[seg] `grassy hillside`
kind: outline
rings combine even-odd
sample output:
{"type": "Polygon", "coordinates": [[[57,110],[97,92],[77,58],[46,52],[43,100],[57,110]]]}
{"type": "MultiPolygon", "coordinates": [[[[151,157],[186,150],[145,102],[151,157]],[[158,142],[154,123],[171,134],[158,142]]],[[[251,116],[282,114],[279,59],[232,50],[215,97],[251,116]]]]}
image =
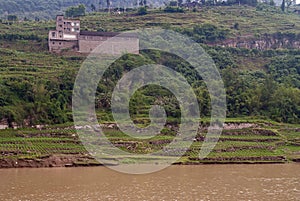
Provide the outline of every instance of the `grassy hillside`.
{"type": "MultiPolygon", "coordinates": [[[[93,13],[84,17],[81,17],[82,24],[81,25],[82,30],[101,31],[121,31],[132,30],[140,28],[147,28],[154,27],[171,28],[184,33],[184,30],[190,30],[197,26],[205,24],[211,24],[215,26],[220,30],[225,30],[227,34],[226,37],[251,36],[257,36],[265,34],[284,33],[293,33],[297,35],[299,34],[300,27],[299,23],[300,15],[293,13],[283,13],[276,8],[271,7],[267,7],[267,9],[260,9],[248,6],[217,6],[213,7],[204,7],[196,12],[188,11],[184,13],[166,13],[162,10],[149,10],[148,15],[139,15],[135,12],[124,13],[119,15],[112,15],[105,13],[93,13]],[[233,25],[238,24],[238,27],[233,25]]],[[[46,39],[47,35],[49,29],[54,29],[55,25],[54,21],[32,22],[34,21],[10,23],[3,21],[0,25],[1,42],[4,42],[2,38],[4,34],[17,34],[27,36],[33,34],[33,35],[42,39],[46,39]]]]}
{"type": "MultiPolygon", "coordinates": [[[[13,14],[17,16],[22,19],[25,17],[31,19],[50,19],[55,17],[55,15],[63,13],[68,7],[75,6],[81,4],[85,5],[87,11],[90,12],[92,11],[92,4],[96,10],[103,9],[107,8],[107,0],[51,0],[53,1],[41,0],[0,0],[0,18],[5,18],[9,14],[13,14]]],[[[111,8],[131,8],[136,6],[136,1],[130,0],[123,1],[119,0],[111,0],[111,8]]],[[[158,0],[148,0],[148,5],[154,6],[158,6],[162,5],[166,1],[158,0]]]]}
{"type": "MultiPolygon", "coordinates": [[[[1,74],[2,93],[6,94],[9,90],[10,96],[2,101],[0,116],[23,125],[23,119],[29,119],[32,123],[53,122],[64,122],[72,119],[67,115],[71,106],[71,91],[75,75],[84,59],[84,55],[67,53],[60,55],[48,53],[47,46],[48,31],[55,28],[55,21],[39,22],[28,21],[11,23],[4,22],[0,24],[1,74]],[[37,108],[33,103],[37,101],[49,103],[37,108]],[[52,114],[59,105],[62,115],[52,114]],[[28,91],[25,97],[23,90],[28,91]],[[43,93],[47,95],[40,99],[43,93]]],[[[228,109],[228,116],[261,115],[280,121],[295,122],[299,121],[299,100],[298,96],[300,83],[299,72],[299,50],[289,50],[285,49],[260,51],[234,48],[224,48],[207,46],[203,43],[203,46],[212,57],[221,71],[227,91],[228,109]],[[287,100],[272,99],[274,95],[282,94],[289,95],[287,100]],[[253,93],[257,96],[257,102],[251,97],[253,93]],[[273,91],[269,95],[265,96],[264,91],[273,91]],[[266,85],[267,81],[273,84],[266,85]],[[289,102],[295,104],[291,106],[289,102]],[[270,86],[274,88],[265,88],[270,86]]],[[[300,27],[298,21],[300,16],[295,14],[286,14],[270,11],[257,11],[254,7],[225,6],[206,8],[198,12],[174,13],[164,13],[163,11],[155,10],[144,16],[140,16],[133,12],[121,15],[112,15],[97,13],[81,18],[83,30],[121,31],[146,27],[160,27],[173,29],[205,43],[218,42],[225,38],[236,37],[240,35],[247,35],[270,34],[280,32],[299,34],[300,27]],[[218,33],[220,37],[212,38],[206,37],[218,33]],[[233,27],[234,23],[239,23],[239,30],[233,27]]],[[[126,66],[129,60],[133,59],[133,66],[153,62],[178,66],[181,61],[174,59],[170,62],[161,57],[157,57],[155,53],[148,52],[137,56],[130,56],[127,61],[121,60],[119,66],[126,66]]],[[[201,96],[207,89],[200,80],[199,84],[193,83],[198,87],[199,95],[199,102],[210,102],[201,96]]],[[[110,94],[116,80],[112,80],[109,86],[105,82],[107,94],[100,95],[99,100],[104,101],[110,94]]],[[[120,73],[126,72],[126,68],[120,68],[120,73]]],[[[147,89],[142,94],[147,95],[147,89]]],[[[209,111],[203,114],[209,116],[209,111]]],[[[196,78],[190,77],[191,81],[196,78]]]]}
{"type": "Polygon", "coordinates": [[[132,14],[126,14],[111,16],[107,17],[107,14],[98,13],[83,18],[84,25],[82,28],[93,30],[97,30],[102,29],[106,31],[122,31],[130,29],[144,28],[156,26],[167,28],[189,29],[194,27],[194,26],[206,23],[213,24],[221,29],[229,30],[230,36],[249,35],[263,34],[267,33],[286,32],[296,33],[299,34],[300,24],[298,23],[300,16],[293,13],[282,13],[278,8],[268,7],[260,9],[255,7],[245,6],[216,6],[214,7],[203,7],[197,12],[173,13],[164,13],[163,10],[150,10],[148,15],[137,16],[132,14]],[[235,23],[240,24],[238,29],[233,28],[235,23]]]}
{"type": "MultiPolygon", "coordinates": [[[[191,163],[266,162],[299,161],[300,85],[300,49],[283,49],[262,51],[245,49],[216,47],[210,45],[227,39],[241,36],[258,37],[265,34],[287,33],[297,38],[300,33],[299,21],[300,16],[295,14],[284,14],[276,10],[267,11],[249,7],[219,7],[205,8],[197,12],[175,13],[166,13],[161,10],[152,10],[146,15],[140,16],[135,12],[118,15],[96,13],[81,18],[82,29],[104,31],[121,31],[147,27],[159,27],[172,29],[198,40],[213,59],[220,70],[226,88],[228,116],[228,123],[252,123],[253,127],[247,128],[226,128],[215,150],[204,161],[199,161],[196,157],[202,144],[206,129],[200,130],[193,145],[178,163],[191,163]],[[215,38],[208,37],[215,34],[215,38]]],[[[47,44],[48,31],[55,28],[55,21],[44,21],[36,22],[30,21],[13,23],[4,21],[0,25],[0,116],[1,124],[7,124],[12,127],[17,125],[27,127],[15,130],[9,129],[0,131],[1,167],[14,165],[16,161],[25,166],[31,161],[35,161],[33,166],[78,165],[97,165],[98,163],[88,156],[85,150],[80,144],[72,126],[71,101],[73,85],[76,75],[86,56],[76,53],[65,52],[61,54],[48,53],[47,44]],[[37,124],[49,125],[40,130],[30,127],[37,124]],[[55,164],[57,157],[62,159],[59,164],[55,164]]],[[[202,117],[207,118],[210,114],[210,100],[206,86],[187,63],[170,55],[150,51],[135,55],[128,55],[110,68],[106,74],[107,79],[99,83],[96,106],[99,122],[113,122],[109,109],[111,94],[119,76],[142,64],[157,63],[173,67],[180,71],[191,83],[194,88],[200,105],[202,117]]],[[[173,126],[179,122],[180,114],[177,100],[169,92],[159,88],[146,87],[140,90],[132,97],[130,112],[136,123],[144,124],[149,122],[148,114],[151,104],[159,102],[171,105],[166,108],[169,123],[173,126]],[[158,92],[153,97],[153,91],[158,92]]],[[[114,129],[106,129],[107,134],[113,142],[130,151],[142,153],[159,149],[174,138],[173,131],[167,130],[156,139],[140,142],[125,136],[119,131],[114,129]]],[[[129,162],[120,156],[120,161],[129,162]]]]}

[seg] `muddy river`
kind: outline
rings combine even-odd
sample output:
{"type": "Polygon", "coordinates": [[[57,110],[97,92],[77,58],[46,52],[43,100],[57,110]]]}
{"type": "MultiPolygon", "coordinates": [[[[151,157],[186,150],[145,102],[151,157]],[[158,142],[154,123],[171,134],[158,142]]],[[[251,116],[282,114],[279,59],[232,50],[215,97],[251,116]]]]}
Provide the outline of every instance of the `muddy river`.
{"type": "Polygon", "coordinates": [[[77,168],[28,169],[0,169],[0,200],[56,200],[140,200],[216,200],[248,200],[274,200],[283,201],[300,200],[300,164],[279,164],[277,165],[210,165],[188,166],[173,166],[156,173],[144,175],[128,175],[115,172],[105,167],[77,168]]]}

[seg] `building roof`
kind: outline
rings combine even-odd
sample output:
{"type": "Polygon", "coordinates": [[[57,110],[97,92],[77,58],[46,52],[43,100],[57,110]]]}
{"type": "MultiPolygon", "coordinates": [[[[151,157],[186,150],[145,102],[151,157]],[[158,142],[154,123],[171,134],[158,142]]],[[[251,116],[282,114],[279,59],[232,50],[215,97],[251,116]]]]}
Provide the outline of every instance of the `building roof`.
{"type": "Polygon", "coordinates": [[[56,38],[49,38],[49,41],[53,42],[56,41],[60,42],[61,41],[69,41],[67,42],[74,41],[78,41],[78,39],[70,39],[56,38]]]}
{"type": "Polygon", "coordinates": [[[137,37],[139,36],[135,33],[126,33],[110,32],[100,32],[84,31],[80,31],[80,36],[101,36],[112,37],[120,35],[120,37],[139,38],[137,37]]]}
{"type": "Polygon", "coordinates": [[[74,18],[66,17],[62,14],[58,14],[57,16],[56,14],[56,18],[61,17],[63,17],[64,20],[76,21],[80,21],[80,18],[74,18]]]}

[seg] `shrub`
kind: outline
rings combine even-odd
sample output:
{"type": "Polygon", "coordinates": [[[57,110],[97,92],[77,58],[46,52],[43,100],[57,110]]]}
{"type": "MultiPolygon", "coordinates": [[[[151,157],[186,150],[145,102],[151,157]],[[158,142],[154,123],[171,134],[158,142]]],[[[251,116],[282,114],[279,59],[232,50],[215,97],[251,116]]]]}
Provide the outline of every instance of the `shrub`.
{"type": "Polygon", "coordinates": [[[138,15],[146,15],[147,13],[147,8],[145,7],[140,7],[138,10],[138,15]]]}
{"type": "Polygon", "coordinates": [[[169,13],[183,13],[184,12],[183,8],[170,6],[167,6],[164,10],[164,12],[169,13]]]}
{"type": "Polygon", "coordinates": [[[83,16],[85,15],[85,11],[86,9],[84,5],[82,4],[81,4],[77,7],[73,7],[73,6],[68,8],[65,13],[66,17],[76,17],[83,16]]]}
{"type": "Polygon", "coordinates": [[[239,30],[239,23],[235,23],[234,25],[234,29],[239,30]]]}
{"type": "Polygon", "coordinates": [[[220,29],[214,25],[212,24],[204,24],[202,25],[198,25],[194,26],[192,33],[194,38],[196,41],[197,42],[213,42],[218,40],[222,40],[226,39],[227,35],[227,31],[220,29]]]}

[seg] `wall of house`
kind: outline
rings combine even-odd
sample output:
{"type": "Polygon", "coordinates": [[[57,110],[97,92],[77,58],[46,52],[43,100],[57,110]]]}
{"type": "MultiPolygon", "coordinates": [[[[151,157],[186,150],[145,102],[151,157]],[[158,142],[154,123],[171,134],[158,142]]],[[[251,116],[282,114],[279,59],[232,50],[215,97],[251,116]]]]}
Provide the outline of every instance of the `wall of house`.
{"type": "Polygon", "coordinates": [[[108,39],[108,37],[102,36],[97,36],[83,35],[79,35],[79,52],[86,53],[88,53],[95,49],[98,46],[108,39]]]}
{"type": "Polygon", "coordinates": [[[57,16],[56,21],[56,30],[58,31],[60,39],[62,36],[63,38],[63,34],[72,34],[77,35],[80,31],[80,20],[69,19],[65,19],[64,16],[57,16]]]}
{"type": "Polygon", "coordinates": [[[63,50],[67,50],[78,51],[78,40],[66,40],[68,41],[64,40],[50,40],[49,43],[49,51],[58,53],[62,51],[63,50]]]}
{"type": "Polygon", "coordinates": [[[116,55],[121,54],[126,52],[131,53],[135,53],[136,55],[139,51],[138,52],[139,46],[139,42],[138,38],[127,38],[115,37],[111,39],[110,37],[96,36],[80,36],[79,39],[79,52],[86,53],[88,53],[92,51],[100,45],[105,45],[104,51],[101,53],[107,54],[111,54],[116,55]]]}
{"type": "Polygon", "coordinates": [[[79,39],[79,52],[86,53],[88,53],[92,51],[98,46],[103,43],[103,41],[87,40],[85,40],[79,39]]]}

